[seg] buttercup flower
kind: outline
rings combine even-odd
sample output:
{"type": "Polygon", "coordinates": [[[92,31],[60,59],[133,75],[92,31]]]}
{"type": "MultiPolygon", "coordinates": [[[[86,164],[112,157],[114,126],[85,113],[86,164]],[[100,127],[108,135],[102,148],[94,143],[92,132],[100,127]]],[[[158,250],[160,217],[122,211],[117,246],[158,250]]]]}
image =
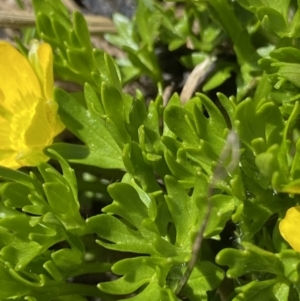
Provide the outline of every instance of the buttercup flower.
{"type": "Polygon", "coordinates": [[[64,127],[57,114],[58,107],[56,102],[52,100],[53,78],[53,57],[50,45],[45,43],[40,44],[36,41],[33,42],[29,55],[29,60],[16,50],[16,49],[6,42],[0,40],[0,147],[0,165],[12,168],[18,168],[22,166],[34,166],[49,159],[43,152],[44,148],[52,143],[54,137],[64,129],[64,127]]]}
{"type": "Polygon", "coordinates": [[[300,206],[289,208],[284,219],[280,222],[279,227],[280,232],[282,236],[290,245],[293,249],[299,252],[300,252],[300,206]]]}

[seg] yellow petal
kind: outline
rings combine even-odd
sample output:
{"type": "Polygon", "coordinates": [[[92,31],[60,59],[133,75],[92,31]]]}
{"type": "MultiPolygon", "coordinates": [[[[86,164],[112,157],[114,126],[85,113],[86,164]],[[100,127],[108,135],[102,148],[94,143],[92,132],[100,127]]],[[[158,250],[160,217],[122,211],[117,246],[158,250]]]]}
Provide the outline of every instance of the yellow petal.
{"type": "Polygon", "coordinates": [[[41,44],[38,50],[38,55],[42,71],[43,79],[43,88],[46,99],[48,100],[52,99],[52,93],[54,84],[53,75],[53,56],[51,47],[49,44],[43,43],[45,44],[41,44]]]}
{"type": "Polygon", "coordinates": [[[33,43],[30,53],[30,62],[21,54],[8,43],[0,41],[0,165],[6,166],[12,168],[18,168],[22,166],[34,166],[49,159],[43,152],[44,148],[52,143],[54,137],[65,128],[57,114],[58,104],[51,100],[52,96],[53,82],[53,72],[52,68],[53,60],[52,53],[50,45],[46,44],[40,45],[37,41],[33,43]]]}
{"type": "Polygon", "coordinates": [[[62,132],[63,131],[65,127],[60,118],[58,114],[57,115],[58,109],[58,103],[52,100],[48,100],[46,103],[46,112],[48,120],[53,132],[53,136],[55,136],[62,132]]]}
{"type": "MultiPolygon", "coordinates": [[[[4,149],[8,149],[11,142],[11,136],[10,138],[11,132],[10,122],[6,120],[0,116],[0,151],[4,149]]],[[[0,108],[1,110],[1,106],[0,104],[0,108]]],[[[0,114],[1,116],[1,112],[0,114]]],[[[0,157],[1,159],[1,155],[0,157]]]]}
{"type": "Polygon", "coordinates": [[[288,210],[284,219],[280,222],[279,227],[280,232],[282,236],[290,245],[293,249],[299,252],[300,252],[300,206],[296,206],[298,207],[293,207],[288,210]]]}
{"type": "Polygon", "coordinates": [[[54,84],[53,75],[53,57],[52,50],[50,45],[46,43],[41,44],[36,40],[31,41],[31,47],[29,53],[29,60],[36,73],[38,77],[43,91],[44,97],[48,100],[52,99],[52,92],[54,84]]]}
{"type": "Polygon", "coordinates": [[[42,162],[46,162],[50,159],[41,151],[43,150],[37,150],[27,149],[29,150],[20,151],[15,158],[15,162],[19,163],[17,168],[18,168],[22,166],[36,166],[42,162]]]}
{"type": "Polygon", "coordinates": [[[38,79],[27,59],[12,46],[6,42],[0,41],[0,79],[1,101],[0,105],[2,105],[11,112],[18,110],[25,110],[31,106],[31,98],[41,97],[41,91],[38,79]]]}
{"type": "Polygon", "coordinates": [[[16,162],[15,157],[16,159],[16,153],[10,150],[0,150],[0,165],[3,166],[15,169],[19,168],[21,166],[16,162]]]}
{"type": "Polygon", "coordinates": [[[42,148],[52,143],[53,138],[53,134],[51,126],[49,124],[47,116],[47,109],[45,101],[40,100],[37,104],[34,115],[31,119],[31,123],[25,133],[24,138],[25,145],[29,148],[42,148]]]}
{"type": "Polygon", "coordinates": [[[39,148],[41,149],[48,145],[52,143],[54,137],[58,134],[64,130],[64,126],[57,114],[58,106],[56,102],[51,100],[46,102],[42,101],[39,101],[35,109],[35,113],[31,120],[31,123],[25,133],[24,138],[26,146],[34,149],[39,148]]]}

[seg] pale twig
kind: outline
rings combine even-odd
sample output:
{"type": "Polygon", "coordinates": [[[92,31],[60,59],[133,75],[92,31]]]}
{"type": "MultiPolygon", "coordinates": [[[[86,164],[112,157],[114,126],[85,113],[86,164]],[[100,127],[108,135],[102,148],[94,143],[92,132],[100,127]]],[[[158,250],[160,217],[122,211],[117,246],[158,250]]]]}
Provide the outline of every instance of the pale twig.
{"type": "Polygon", "coordinates": [[[213,195],[213,190],[218,182],[224,179],[227,175],[234,171],[238,164],[239,160],[239,140],[237,135],[232,129],[228,134],[224,148],[219,157],[219,159],[213,173],[212,179],[210,184],[209,184],[207,196],[207,210],[198,233],[197,234],[193,246],[192,250],[191,259],[188,263],[185,272],[180,280],[178,284],[175,292],[177,296],[178,296],[183,288],[186,284],[195,266],[198,259],[198,255],[204,238],[204,233],[209,220],[213,204],[212,203],[211,198],[213,195]],[[224,166],[226,161],[229,157],[231,162],[226,166],[224,166]]]}
{"type": "Polygon", "coordinates": [[[80,11],[80,8],[75,1],[69,0],[62,0],[62,1],[68,10],[72,12],[78,10],[76,11],[80,11]]]}
{"type": "MultiPolygon", "coordinates": [[[[11,12],[4,11],[0,11],[0,27],[3,27],[17,29],[21,29],[25,27],[35,27],[35,17],[33,13],[22,11],[9,11],[11,12]]],[[[116,32],[116,30],[112,20],[106,17],[100,16],[88,15],[84,15],[88,25],[89,30],[91,34],[114,33],[116,32]]]]}
{"type": "Polygon", "coordinates": [[[180,96],[181,101],[183,104],[187,102],[192,96],[195,92],[197,88],[207,77],[213,69],[215,64],[214,62],[216,58],[212,57],[207,57],[206,59],[195,67],[189,75],[185,83],[181,93],[180,96]]]}
{"type": "Polygon", "coordinates": [[[172,94],[174,87],[174,85],[172,84],[170,85],[169,85],[166,87],[165,88],[162,95],[163,101],[163,106],[165,107],[167,104],[172,94]]]}

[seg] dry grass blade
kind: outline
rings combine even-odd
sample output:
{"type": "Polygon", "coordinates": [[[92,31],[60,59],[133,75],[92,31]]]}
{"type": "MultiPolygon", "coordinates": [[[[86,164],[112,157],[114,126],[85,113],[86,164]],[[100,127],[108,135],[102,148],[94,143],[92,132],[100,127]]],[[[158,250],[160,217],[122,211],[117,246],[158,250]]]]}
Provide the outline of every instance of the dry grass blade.
{"type": "Polygon", "coordinates": [[[213,57],[207,57],[204,61],[196,66],[192,71],[188,77],[180,95],[181,102],[184,104],[192,97],[195,92],[197,88],[207,77],[213,69],[214,67],[214,62],[215,58],[213,57]]]}
{"type": "MultiPolygon", "coordinates": [[[[0,11],[0,28],[5,28],[20,29],[26,27],[35,27],[35,17],[33,13],[22,11],[0,11]]],[[[92,34],[115,33],[116,31],[115,27],[111,19],[102,16],[84,15],[87,22],[90,33],[92,34]]]]}
{"type": "Polygon", "coordinates": [[[69,11],[73,11],[78,10],[78,11],[80,10],[80,6],[74,1],[70,0],[62,0],[62,1],[69,11]]]}

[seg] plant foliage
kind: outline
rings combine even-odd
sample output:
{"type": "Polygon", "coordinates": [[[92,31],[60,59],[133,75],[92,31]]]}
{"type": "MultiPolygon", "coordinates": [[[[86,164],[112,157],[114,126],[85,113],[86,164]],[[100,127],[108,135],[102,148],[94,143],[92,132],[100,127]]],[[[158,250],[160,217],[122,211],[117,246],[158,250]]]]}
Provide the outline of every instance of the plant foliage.
{"type": "Polygon", "coordinates": [[[59,107],[58,113],[65,126],[77,138],[70,142],[55,143],[44,150],[53,160],[49,163],[42,163],[33,171],[19,171],[1,167],[0,238],[0,300],[58,301],[111,300],[170,300],[209,301],[226,300],[239,301],[264,300],[295,301],[300,299],[300,254],[289,247],[280,234],[278,225],[289,208],[299,205],[300,179],[299,101],[300,89],[299,10],[297,1],[256,1],[238,0],[184,1],[183,6],[172,4],[166,7],[155,1],[139,0],[135,17],[131,20],[117,13],[114,18],[118,34],[105,36],[108,41],[122,49],[128,56],[118,62],[100,49],[93,49],[85,20],[78,11],[71,18],[60,0],[33,0],[39,37],[51,45],[54,51],[54,72],[58,78],[79,84],[82,88],[80,92],[72,93],[56,88],[53,95],[59,107]],[[208,58],[213,59],[213,66],[194,96],[184,104],[176,92],[165,104],[161,90],[167,85],[165,66],[157,55],[162,48],[187,68],[193,68],[208,58]],[[157,97],[150,101],[138,90],[135,96],[124,93],[122,86],[146,74],[159,88],[157,97]],[[85,208],[101,203],[96,207],[85,214],[85,208]],[[92,281],[83,281],[90,276],[92,281]]]}

